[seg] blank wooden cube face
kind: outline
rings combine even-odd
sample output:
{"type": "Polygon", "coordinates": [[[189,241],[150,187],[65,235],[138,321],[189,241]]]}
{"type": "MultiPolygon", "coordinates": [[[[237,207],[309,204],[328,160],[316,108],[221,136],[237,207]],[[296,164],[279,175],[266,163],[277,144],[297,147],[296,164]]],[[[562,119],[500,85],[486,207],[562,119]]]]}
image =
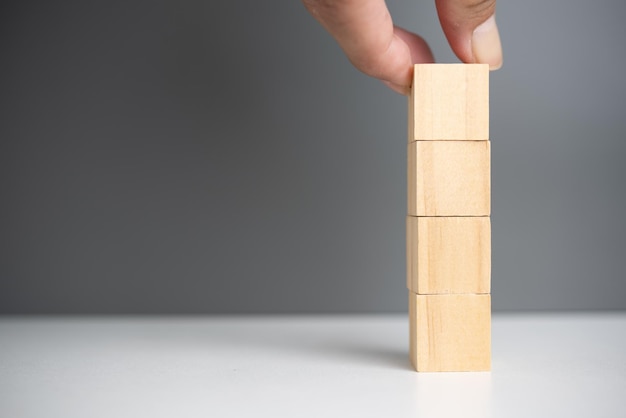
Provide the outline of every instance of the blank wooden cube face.
{"type": "Polygon", "coordinates": [[[417,371],[433,372],[444,371],[490,371],[491,357],[491,302],[490,295],[420,295],[410,292],[409,299],[410,349],[411,362],[417,371]]]}
{"type": "Polygon", "coordinates": [[[487,64],[416,64],[414,68],[413,86],[409,99],[409,141],[420,140],[489,140],[489,69],[487,64]]]}
{"type": "Polygon", "coordinates": [[[407,217],[407,287],[412,291],[419,294],[475,293],[480,294],[490,293],[491,249],[491,232],[490,219],[486,217],[407,217]]]}
{"type": "Polygon", "coordinates": [[[408,180],[408,215],[413,216],[490,216],[490,141],[415,141],[408,144],[408,164],[407,168],[408,180]]]}

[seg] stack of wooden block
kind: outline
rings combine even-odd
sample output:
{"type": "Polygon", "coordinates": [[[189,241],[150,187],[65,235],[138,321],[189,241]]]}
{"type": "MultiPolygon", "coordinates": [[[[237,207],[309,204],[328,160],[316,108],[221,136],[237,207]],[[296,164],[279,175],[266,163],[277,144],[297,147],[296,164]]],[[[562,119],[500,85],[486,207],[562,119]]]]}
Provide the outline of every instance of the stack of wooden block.
{"type": "Polygon", "coordinates": [[[407,255],[407,286],[409,290],[410,356],[413,365],[417,371],[481,371],[490,369],[491,321],[490,277],[491,270],[490,181],[490,166],[488,64],[417,64],[414,69],[413,86],[409,101],[407,255]]]}

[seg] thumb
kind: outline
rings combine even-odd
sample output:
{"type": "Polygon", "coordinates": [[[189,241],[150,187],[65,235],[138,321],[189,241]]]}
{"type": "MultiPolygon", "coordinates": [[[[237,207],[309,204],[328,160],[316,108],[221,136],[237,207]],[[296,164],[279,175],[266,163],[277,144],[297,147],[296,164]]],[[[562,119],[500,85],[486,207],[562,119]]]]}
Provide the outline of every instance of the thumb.
{"type": "Polygon", "coordinates": [[[499,33],[495,19],[495,0],[435,0],[442,28],[452,49],[460,60],[467,63],[485,63],[490,65],[490,69],[494,70],[502,67],[502,51],[499,33]]]}

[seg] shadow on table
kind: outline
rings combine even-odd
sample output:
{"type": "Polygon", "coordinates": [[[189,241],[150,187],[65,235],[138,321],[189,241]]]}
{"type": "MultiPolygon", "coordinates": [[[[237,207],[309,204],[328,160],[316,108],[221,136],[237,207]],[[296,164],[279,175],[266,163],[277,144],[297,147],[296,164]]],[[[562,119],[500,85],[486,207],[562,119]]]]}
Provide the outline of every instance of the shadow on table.
{"type": "Polygon", "coordinates": [[[214,319],[206,322],[201,319],[192,323],[188,318],[178,324],[174,321],[166,326],[160,325],[158,334],[150,332],[150,324],[135,336],[143,339],[147,338],[161,345],[180,345],[217,353],[223,350],[253,351],[255,356],[282,357],[295,360],[304,357],[322,364],[335,364],[343,366],[393,369],[407,371],[412,370],[408,359],[406,327],[401,322],[384,320],[326,319],[322,320],[305,318],[290,319],[266,318],[242,322],[236,318],[214,319]]]}
{"type": "Polygon", "coordinates": [[[378,367],[408,371],[412,370],[406,351],[396,348],[371,345],[360,345],[348,343],[344,341],[338,341],[336,342],[328,341],[323,345],[317,346],[314,351],[321,356],[352,363],[359,363],[364,366],[373,367],[378,367]]]}

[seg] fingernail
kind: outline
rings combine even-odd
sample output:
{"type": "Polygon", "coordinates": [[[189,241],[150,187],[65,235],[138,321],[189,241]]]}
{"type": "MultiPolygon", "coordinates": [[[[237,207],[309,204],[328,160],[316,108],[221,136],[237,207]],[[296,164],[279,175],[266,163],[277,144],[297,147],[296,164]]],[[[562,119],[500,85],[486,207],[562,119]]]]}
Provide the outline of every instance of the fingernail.
{"type": "Polygon", "coordinates": [[[388,87],[394,91],[400,94],[404,95],[408,95],[410,89],[406,86],[402,86],[388,81],[381,81],[388,87]]]}
{"type": "Polygon", "coordinates": [[[472,50],[475,62],[489,64],[491,70],[499,69],[502,65],[502,49],[498,30],[495,19],[495,15],[493,15],[475,29],[472,35],[472,50]]]}

